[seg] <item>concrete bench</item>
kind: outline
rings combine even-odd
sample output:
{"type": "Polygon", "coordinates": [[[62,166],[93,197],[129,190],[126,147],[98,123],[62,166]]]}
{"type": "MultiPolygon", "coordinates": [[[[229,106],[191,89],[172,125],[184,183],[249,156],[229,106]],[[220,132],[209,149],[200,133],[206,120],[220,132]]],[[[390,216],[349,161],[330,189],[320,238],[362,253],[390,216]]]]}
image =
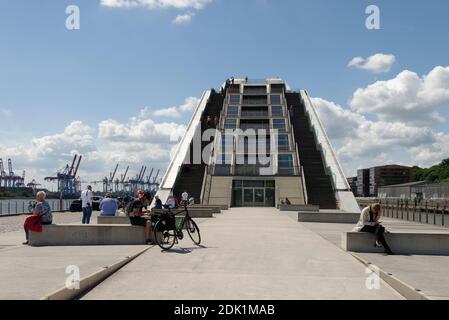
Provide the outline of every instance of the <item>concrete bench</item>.
{"type": "MultiPolygon", "coordinates": [[[[385,234],[386,240],[394,253],[399,254],[430,255],[449,255],[449,233],[439,232],[441,233],[420,233],[395,232],[385,234]]],[[[365,253],[383,253],[385,249],[374,247],[374,235],[369,233],[353,232],[348,232],[343,234],[342,239],[342,248],[347,251],[365,253]]]]}
{"type": "Polygon", "coordinates": [[[191,209],[192,210],[195,210],[208,209],[212,210],[212,213],[215,214],[221,214],[222,209],[221,206],[217,206],[199,205],[192,205],[194,206],[189,206],[189,213],[191,209]]]}
{"type": "Polygon", "coordinates": [[[279,205],[279,210],[282,211],[293,211],[300,212],[298,211],[305,212],[319,212],[320,208],[319,206],[311,205],[281,205],[283,204],[279,205]]]}
{"type": "Polygon", "coordinates": [[[49,225],[43,227],[43,232],[39,233],[29,232],[29,242],[31,246],[85,246],[114,245],[145,245],[146,243],[144,228],[142,227],[127,225],[49,225]]]}
{"type": "MultiPolygon", "coordinates": [[[[213,218],[213,214],[212,209],[208,208],[204,208],[199,209],[195,208],[190,208],[189,206],[188,210],[191,217],[192,218],[213,218]]],[[[166,210],[160,209],[162,210],[157,209],[159,210],[153,210],[154,215],[155,214],[161,214],[166,210]]],[[[180,209],[172,209],[172,212],[175,213],[182,211],[184,209],[178,208],[180,209]]],[[[183,214],[178,215],[182,217],[183,214]]]]}
{"type": "Polygon", "coordinates": [[[319,212],[298,212],[298,221],[301,222],[329,223],[338,223],[351,224],[355,224],[359,221],[360,217],[360,213],[355,213],[332,211],[328,211],[322,210],[319,212]]]}

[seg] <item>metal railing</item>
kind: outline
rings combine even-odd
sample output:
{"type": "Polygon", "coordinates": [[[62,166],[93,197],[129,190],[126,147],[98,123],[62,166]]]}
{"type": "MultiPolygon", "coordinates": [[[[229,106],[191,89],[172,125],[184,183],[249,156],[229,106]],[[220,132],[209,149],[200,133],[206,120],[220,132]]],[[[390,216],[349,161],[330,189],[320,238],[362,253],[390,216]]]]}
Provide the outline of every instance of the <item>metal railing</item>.
{"type": "Polygon", "coordinates": [[[392,198],[390,199],[358,199],[358,203],[362,208],[374,203],[380,203],[382,208],[382,215],[386,217],[401,220],[445,227],[449,227],[449,200],[423,200],[420,202],[414,199],[398,199],[392,198]]]}
{"type": "Polygon", "coordinates": [[[332,146],[323,126],[313,105],[307,92],[301,89],[301,96],[305,104],[306,113],[309,115],[309,119],[311,124],[311,127],[314,131],[322,152],[326,167],[329,168],[333,183],[336,191],[347,191],[351,190],[350,186],[346,179],[340,164],[335,154],[332,146]]]}

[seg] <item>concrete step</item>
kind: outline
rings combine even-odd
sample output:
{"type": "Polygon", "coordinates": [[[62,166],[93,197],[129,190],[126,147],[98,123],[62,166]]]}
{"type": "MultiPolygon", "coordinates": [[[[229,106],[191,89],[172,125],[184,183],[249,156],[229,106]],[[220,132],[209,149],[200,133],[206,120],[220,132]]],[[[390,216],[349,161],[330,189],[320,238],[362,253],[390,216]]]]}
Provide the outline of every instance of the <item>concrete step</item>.
{"type": "Polygon", "coordinates": [[[360,213],[352,213],[332,210],[332,211],[321,210],[318,212],[314,212],[300,211],[298,214],[298,221],[301,222],[327,223],[335,223],[352,224],[356,224],[360,217],[360,213]]]}

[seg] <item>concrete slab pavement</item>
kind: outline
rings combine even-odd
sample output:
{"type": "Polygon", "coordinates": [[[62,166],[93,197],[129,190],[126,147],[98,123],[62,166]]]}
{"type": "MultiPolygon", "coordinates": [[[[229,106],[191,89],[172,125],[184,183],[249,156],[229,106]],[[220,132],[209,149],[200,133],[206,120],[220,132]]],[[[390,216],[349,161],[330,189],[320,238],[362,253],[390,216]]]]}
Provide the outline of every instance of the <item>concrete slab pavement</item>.
{"type": "Polygon", "coordinates": [[[117,272],[86,295],[82,299],[168,299],[183,300],[188,299],[199,300],[222,299],[238,300],[261,299],[291,299],[403,299],[399,294],[382,281],[379,290],[369,290],[366,286],[367,275],[364,267],[349,254],[342,251],[318,235],[274,209],[260,208],[241,208],[231,210],[211,220],[201,221],[200,226],[204,248],[195,248],[188,237],[172,251],[164,252],[157,248],[153,248],[117,272]]]}
{"type": "MultiPolygon", "coordinates": [[[[377,266],[381,269],[408,284],[422,293],[430,299],[440,299],[449,300],[449,279],[447,276],[447,272],[449,264],[449,256],[437,256],[401,255],[389,256],[382,254],[364,253],[355,254],[364,260],[377,266]]],[[[339,248],[341,244],[341,234],[347,231],[351,231],[354,226],[350,224],[302,223],[305,227],[318,234],[339,248]]],[[[383,218],[385,226],[391,231],[433,232],[449,232],[447,228],[423,224],[383,218]]]]}

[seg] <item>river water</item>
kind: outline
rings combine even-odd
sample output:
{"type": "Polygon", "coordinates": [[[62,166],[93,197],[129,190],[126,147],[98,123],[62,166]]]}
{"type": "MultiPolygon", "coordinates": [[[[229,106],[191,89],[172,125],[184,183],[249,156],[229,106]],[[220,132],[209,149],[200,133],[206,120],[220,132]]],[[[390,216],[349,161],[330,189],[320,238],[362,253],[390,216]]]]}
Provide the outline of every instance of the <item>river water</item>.
{"type": "MultiPolygon", "coordinates": [[[[16,214],[29,213],[29,204],[34,200],[30,199],[8,199],[6,200],[0,200],[0,215],[7,215],[16,214]]],[[[64,199],[62,204],[62,208],[60,208],[60,199],[47,199],[46,201],[48,202],[53,212],[54,211],[64,211],[69,209],[71,204],[73,200],[64,199]]]]}

